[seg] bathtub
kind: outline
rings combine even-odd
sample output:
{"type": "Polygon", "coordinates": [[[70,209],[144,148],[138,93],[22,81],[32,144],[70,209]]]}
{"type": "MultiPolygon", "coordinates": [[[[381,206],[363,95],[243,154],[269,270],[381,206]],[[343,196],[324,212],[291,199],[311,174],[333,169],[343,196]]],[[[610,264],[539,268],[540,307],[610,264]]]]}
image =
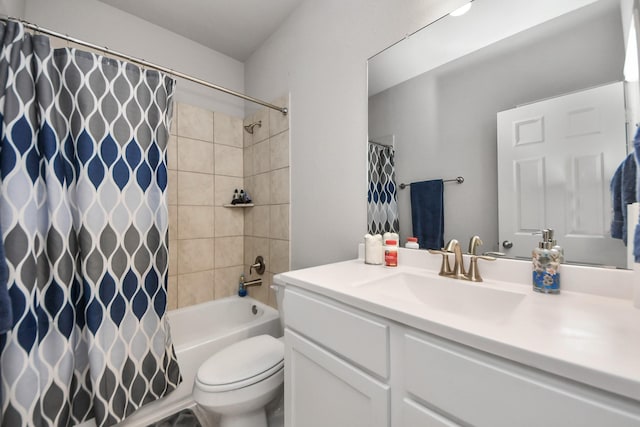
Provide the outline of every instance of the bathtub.
{"type": "MultiPolygon", "coordinates": [[[[176,390],[160,400],[147,404],[123,421],[119,426],[142,427],[160,420],[180,410],[195,405],[191,395],[196,373],[200,365],[212,354],[233,343],[248,337],[264,334],[280,337],[282,333],[278,311],[250,297],[233,296],[167,312],[171,333],[183,380],[176,390]]],[[[96,424],[92,422],[81,424],[88,426],[96,424]]]]}

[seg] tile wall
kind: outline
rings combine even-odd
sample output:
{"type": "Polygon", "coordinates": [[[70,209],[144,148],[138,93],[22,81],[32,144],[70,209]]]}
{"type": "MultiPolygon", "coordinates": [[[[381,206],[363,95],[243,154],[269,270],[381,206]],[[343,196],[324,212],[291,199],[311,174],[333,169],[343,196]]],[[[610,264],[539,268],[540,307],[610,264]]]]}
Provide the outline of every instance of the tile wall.
{"type": "MultiPolygon", "coordinates": [[[[253,199],[255,206],[245,210],[244,226],[245,265],[250,265],[258,254],[265,258],[267,272],[263,276],[263,286],[249,289],[250,295],[275,307],[275,296],[270,287],[274,274],[290,270],[290,192],[289,117],[277,111],[264,108],[245,120],[244,125],[261,121],[261,127],[255,127],[253,135],[244,131],[244,174],[245,188],[253,199]]],[[[276,105],[288,107],[288,97],[283,97],[271,102],[276,105]]],[[[259,277],[254,274],[247,279],[259,277]]]]}
{"type": "MultiPolygon", "coordinates": [[[[250,295],[275,306],[274,294],[269,288],[274,273],[289,270],[289,146],[288,117],[276,111],[262,110],[244,121],[262,120],[262,127],[256,127],[253,135],[244,132],[242,119],[176,102],[168,150],[169,253],[168,309],[179,308],[235,294],[241,272],[252,279],[259,276],[249,276],[249,266],[258,254],[265,258],[267,271],[263,276],[263,287],[250,289],[250,295]],[[222,207],[230,202],[235,188],[247,189],[256,206],[242,209],[222,207]]],[[[286,106],[288,98],[281,98],[272,103],[286,106]]]]}
{"type": "Polygon", "coordinates": [[[174,116],[168,149],[169,187],[168,196],[170,225],[169,230],[169,243],[170,249],[168,309],[179,308],[234,294],[237,290],[238,277],[243,270],[244,240],[244,214],[242,210],[224,208],[223,204],[230,202],[234,188],[243,188],[243,153],[242,120],[177,102],[174,106],[174,116]]]}

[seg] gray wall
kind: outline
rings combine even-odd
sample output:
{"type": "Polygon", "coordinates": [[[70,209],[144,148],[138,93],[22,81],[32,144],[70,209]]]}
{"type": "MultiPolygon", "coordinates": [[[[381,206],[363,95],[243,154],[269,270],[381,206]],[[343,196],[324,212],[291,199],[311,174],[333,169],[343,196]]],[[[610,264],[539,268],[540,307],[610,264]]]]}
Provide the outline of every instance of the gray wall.
{"type": "Polygon", "coordinates": [[[292,268],[298,268],[356,257],[357,245],[366,231],[366,151],[367,129],[367,58],[431,21],[463,4],[464,0],[324,0],[306,0],[245,64],[247,92],[264,99],[274,99],[287,91],[291,94],[291,186],[292,268]]]}
{"type": "MultiPolygon", "coordinates": [[[[25,11],[24,18],[32,23],[103,46],[183,72],[240,92],[244,92],[244,64],[227,56],[96,0],[23,0],[25,11]]],[[[179,79],[176,91],[175,100],[241,118],[245,117],[243,101],[225,94],[179,79]]]]}
{"type": "Polygon", "coordinates": [[[24,0],[0,0],[0,12],[5,15],[9,16],[14,17],[24,18],[25,8],[25,4],[24,0]]]}
{"type": "MultiPolygon", "coordinates": [[[[440,178],[450,179],[462,174],[465,184],[445,183],[445,241],[454,238],[466,243],[473,234],[480,234],[485,244],[482,250],[498,250],[498,212],[496,142],[496,113],[522,104],[581,89],[623,79],[624,48],[619,10],[611,10],[604,16],[561,30],[557,21],[532,29],[535,37],[518,35],[419,76],[374,96],[369,99],[369,133],[372,137],[391,134],[396,136],[396,166],[398,183],[440,178]]],[[[399,190],[401,236],[412,235],[409,190],[399,190]]]]}

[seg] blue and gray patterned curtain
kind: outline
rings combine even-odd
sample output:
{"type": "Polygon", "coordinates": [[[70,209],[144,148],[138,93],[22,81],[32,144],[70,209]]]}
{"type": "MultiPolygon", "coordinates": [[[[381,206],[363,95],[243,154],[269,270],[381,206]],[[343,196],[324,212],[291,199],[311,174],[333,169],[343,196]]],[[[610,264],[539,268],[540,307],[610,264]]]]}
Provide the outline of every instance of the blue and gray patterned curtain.
{"type": "Polygon", "coordinates": [[[2,395],[2,426],[71,426],[93,417],[99,426],[113,425],[144,404],[162,397],[175,388],[181,379],[165,316],[168,250],[167,245],[168,215],[166,203],[166,146],[172,106],[173,80],[163,74],[70,48],[51,50],[48,37],[27,35],[20,24],[8,23],[0,28],[0,220],[8,273],[8,288],[12,309],[12,328],[0,337],[0,376],[2,395]]]}
{"type": "Polygon", "coordinates": [[[395,178],[394,151],[393,147],[380,145],[373,143],[368,143],[368,206],[367,210],[368,222],[368,233],[375,234],[389,232],[399,232],[399,227],[397,201],[397,191],[395,178]]]}

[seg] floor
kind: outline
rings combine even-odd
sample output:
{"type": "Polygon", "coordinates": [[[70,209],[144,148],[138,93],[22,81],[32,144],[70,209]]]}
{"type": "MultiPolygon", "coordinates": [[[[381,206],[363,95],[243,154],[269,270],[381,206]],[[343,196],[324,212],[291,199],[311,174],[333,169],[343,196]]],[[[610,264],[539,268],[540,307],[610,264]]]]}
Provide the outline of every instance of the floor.
{"type": "Polygon", "coordinates": [[[149,427],[203,427],[198,418],[194,412],[190,407],[181,411],[155,423],[148,426],[149,427]]]}
{"type": "MultiPolygon", "coordinates": [[[[195,406],[184,409],[166,418],[152,424],[146,427],[218,427],[216,419],[204,413],[201,409],[195,406]]],[[[268,422],[269,427],[284,427],[284,399],[282,397],[267,406],[268,422]]]]}

